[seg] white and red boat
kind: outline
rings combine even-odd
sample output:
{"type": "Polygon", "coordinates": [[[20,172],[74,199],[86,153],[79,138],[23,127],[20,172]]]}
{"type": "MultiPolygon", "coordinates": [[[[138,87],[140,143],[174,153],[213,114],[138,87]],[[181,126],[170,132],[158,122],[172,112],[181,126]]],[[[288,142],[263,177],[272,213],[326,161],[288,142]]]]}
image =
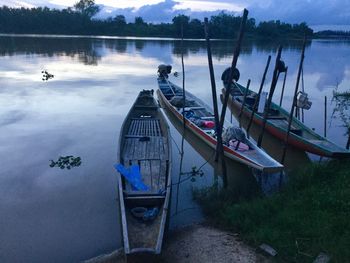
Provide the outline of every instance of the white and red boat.
{"type": "MultiPolygon", "coordinates": [[[[182,122],[185,121],[186,127],[190,130],[204,142],[214,149],[215,149],[217,144],[215,124],[215,120],[213,112],[209,106],[191,93],[187,91],[185,93],[185,101],[184,98],[182,89],[168,80],[168,75],[166,73],[159,72],[158,80],[159,88],[157,94],[162,107],[166,108],[178,119],[182,122]]],[[[243,131],[238,128],[227,127],[229,125],[224,125],[223,130],[232,129],[239,134],[234,139],[230,139],[224,146],[224,153],[226,157],[263,172],[270,173],[278,172],[283,170],[284,166],[268,155],[263,149],[259,148],[252,142],[246,138],[243,131]]]]}

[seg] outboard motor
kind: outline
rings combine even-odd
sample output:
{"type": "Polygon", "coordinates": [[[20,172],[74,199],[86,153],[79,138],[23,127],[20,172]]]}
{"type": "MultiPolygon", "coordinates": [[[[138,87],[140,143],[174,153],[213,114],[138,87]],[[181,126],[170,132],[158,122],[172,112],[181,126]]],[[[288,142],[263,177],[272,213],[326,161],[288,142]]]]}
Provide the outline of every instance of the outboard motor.
{"type": "Polygon", "coordinates": [[[173,66],[169,65],[162,64],[158,66],[158,75],[161,77],[168,78],[168,74],[170,74],[172,69],[172,67],[173,66]]]}
{"type": "MultiPolygon", "coordinates": [[[[229,67],[222,73],[221,80],[223,81],[224,85],[230,84],[229,83],[229,79],[230,75],[231,67],[229,67]]],[[[234,68],[233,73],[233,79],[234,81],[238,81],[240,77],[240,73],[238,69],[236,68],[234,68]]]]}
{"type": "Polygon", "coordinates": [[[311,107],[312,103],[313,102],[309,101],[308,94],[304,92],[300,91],[299,91],[297,95],[297,105],[296,105],[297,107],[302,109],[309,110],[311,107]]]}

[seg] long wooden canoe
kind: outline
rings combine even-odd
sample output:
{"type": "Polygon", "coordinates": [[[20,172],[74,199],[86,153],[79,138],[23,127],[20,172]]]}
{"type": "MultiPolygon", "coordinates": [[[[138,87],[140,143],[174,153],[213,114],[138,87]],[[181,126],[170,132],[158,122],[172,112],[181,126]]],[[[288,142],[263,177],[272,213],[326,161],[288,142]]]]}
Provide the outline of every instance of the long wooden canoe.
{"type": "MultiPolygon", "coordinates": [[[[205,143],[215,149],[217,144],[217,141],[215,133],[215,127],[204,127],[200,123],[204,124],[208,121],[215,126],[213,112],[209,106],[191,93],[186,91],[185,95],[186,99],[185,112],[190,112],[194,114],[197,120],[189,117],[182,113],[183,107],[174,102],[183,102],[183,93],[181,88],[169,81],[167,77],[159,75],[158,80],[159,88],[157,91],[158,98],[162,106],[168,108],[173,115],[182,122],[185,121],[186,127],[189,129],[205,143]]],[[[257,147],[255,144],[248,140],[243,143],[235,146],[224,145],[224,152],[225,156],[235,161],[239,162],[263,172],[269,173],[278,172],[283,170],[283,165],[276,161],[263,150],[257,147]],[[239,146],[243,144],[243,148],[239,146]]]]}
{"type": "Polygon", "coordinates": [[[119,171],[118,175],[119,197],[121,214],[122,230],[125,254],[128,256],[135,254],[160,254],[162,245],[164,232],[166,229],[169,204],[171,193],[171,145],[169,129],[165,118],[158,104],[153,96],[153,91],[146,90],[141,91],[123,123],[121,130],[119,142],[119,171]],[[137,170],[141,176],[137,176],[137,170]],[[136,170],[136,174],[131,172],[136,170]],[[124,175],[129,173],[129,177],[124,175]]]}
{"type": "MultiPolygon", "coordinates": [[[[347,150],[333,143],[327,139],[319,135],[296,118],[293,116],[290,135],[287,143],[301,150],[322,156],[335,158],[350,157],[350,152],[347,150]]],[[[281,107],[274,103],[271,103],[271,107],[268,116],[265,130],[277,138],[284,141],[286,137],[288,127],[289,113],[281,107]]],[[[232,112],[238,113],[241,109],[246,88],[236,83],[231,89],[228,106],[232,112]]],[[[248,93],[242,113],[242,117],[250,118],[257,94],[252,91],[248,91],[248,93]]],[[[262,125],[263,121],[263,113],[255,113],[252,121],[258,125],[262,125]]],[[[222,88],[223,95],[225,95],[226,88],[222,88]]]]}

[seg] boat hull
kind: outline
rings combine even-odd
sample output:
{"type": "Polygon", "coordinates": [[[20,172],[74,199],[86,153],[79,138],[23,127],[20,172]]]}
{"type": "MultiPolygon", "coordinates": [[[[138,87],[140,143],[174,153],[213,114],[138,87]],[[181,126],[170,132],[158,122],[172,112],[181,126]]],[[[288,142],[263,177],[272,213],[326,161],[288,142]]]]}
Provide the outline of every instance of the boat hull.
{"type": "MultiPolygon", "coordinates": [[[[299,121],[294,118],[292,125],[299,127],[304,131],[308,133],[312,139],[307,140],[300,136],[292,132],[290,132],[288,140],[288,144],[293,146],[301,150],[321,156],[335,158],[345,158],[350,157],[350,152],[330,142],[326,139],[320,136],[308,128],[303,124],[299,121]],[[337,151],[333,151],[321,145],[328,145],[333,148],[337,149],[337,151]],[[317,144],[312,142],[312,140],[317,141],[317,144]]],[[[278,139],[282,141],[285,141],[287,133],[287,129],[284,129],[278,125],[274,125],[271,121],[267,120],[266,123],[265,130],[278,139]]],[[[238,100],[234,99],[230,93],[228,106],[231,111],[237,114],[241,111],[242,105],[238,100]]],[[[263,125],[263,117],[255,113],[252,120],[256,125],[261,126],[263,125]]],[[[247,107],[243,107],[242,114],[242,118],[250,118],[252,111],[247,107]]],[[[277,104],[272,103],[272,108],[278,110],[283,113],[283,115],[287,120],[289,117],[283,109],[276,105],[277,104]]],[[[226,90],[222,88],[222,95],[224,96],[226,90]]],[[[221,96],[221,101],[223,98],[221,96]]]]}
{"type": "Polygon", "coordinates": [[[140,179],[148,189],[137,190],[138,184],[132,184],[131,181],[122,171],[118,170],[118,182],[119,202],[124,249],[126,257],[141,257],[160,254],[162,246],[164,235],[168,226],[171,191],[171,150],[170,131],[165,118],[158,104],[153,97],[153,91],[143,91],[143,94],[149,92],[150,97],[145,96],[141,98],[141,92],[124,121],[121,130],[119,141],[118,162],[131,172],[132,166],[137,166],[140,174],[140,179]],[[137,214],[135,208],[143,208],[149,211],[158,211],[153,219],[146,218],[137,214]],[[145,100],[145,105],[136,102],[145,100]]]}

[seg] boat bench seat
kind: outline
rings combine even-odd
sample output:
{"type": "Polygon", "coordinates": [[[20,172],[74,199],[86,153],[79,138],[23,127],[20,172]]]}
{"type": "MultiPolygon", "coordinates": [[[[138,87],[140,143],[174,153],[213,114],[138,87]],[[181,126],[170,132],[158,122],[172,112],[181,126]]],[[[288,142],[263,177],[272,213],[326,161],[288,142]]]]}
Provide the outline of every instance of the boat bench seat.
{"type": "Polygon", "coordinates": [[[266,118],[268,119],[283,120],[287,120],[287,118],[283,116],[276,116],[270,115],[266,118]]]}
{"type": "Polygon", "coordinates": [[[202,120],[214,120],[215,118],[215,116],[204,116],[199,118],[202,120]]]}
{"type": "Polygon", "coordinates": [[[140,198],[140,196],[146,197],[159,198],[164,198],[165,196],[164,192],[160,193],[158,192],[160,191],[146,191],[128,190],[123,190],[124,195],[128,198],[131,199],[135,199],[140,198]]]}
{"type": "Polygon", "coordinates": [[[200,107],[185,107],[185,111],[192,110],[202,110],[206,108],[202,107],[198,106],[200,107]]]}
{"type": "Polygon", "coordinates": [[[158,110],[158,106],[141,106],[135,105],[134,107],[138,109],[142,109],[153,110],[158,110]]]}
{"type": "Polygon", "coordinates": [[[299,136],[302,136],[303,131],[300,129],[292,129],[289,131],[299,136]]]}
{"type": "Polygon", "coordinates": [[[129,207],[146,206],[157,206],[161,205],[164,201],[165,197],[165,194],[150,193],[146,192],[133,191],[132,193],[123,191],[124,193],[124,199],[126,203],[129,207]]]}

